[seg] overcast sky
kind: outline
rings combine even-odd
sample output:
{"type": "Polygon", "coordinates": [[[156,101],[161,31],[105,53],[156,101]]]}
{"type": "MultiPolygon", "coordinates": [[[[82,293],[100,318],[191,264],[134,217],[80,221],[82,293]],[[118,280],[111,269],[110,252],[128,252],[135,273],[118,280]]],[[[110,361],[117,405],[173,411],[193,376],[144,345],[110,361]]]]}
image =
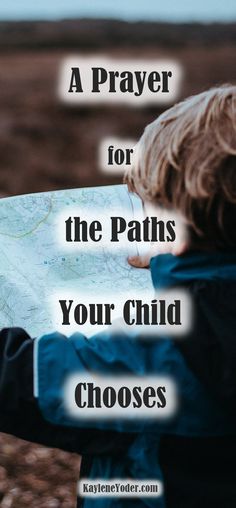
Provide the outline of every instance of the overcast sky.
{"type": "Polygon", "coordinates": [[[1,0],[0,7],[0,19],[54,19],[80,17],[109,17],[133,20],[155,19],[175,21],[187,21],[191,20],[210,21],[228,21],[236,20],[236,0],[199,0],[195,1],[191,0],[38,0],[1,0]]]}

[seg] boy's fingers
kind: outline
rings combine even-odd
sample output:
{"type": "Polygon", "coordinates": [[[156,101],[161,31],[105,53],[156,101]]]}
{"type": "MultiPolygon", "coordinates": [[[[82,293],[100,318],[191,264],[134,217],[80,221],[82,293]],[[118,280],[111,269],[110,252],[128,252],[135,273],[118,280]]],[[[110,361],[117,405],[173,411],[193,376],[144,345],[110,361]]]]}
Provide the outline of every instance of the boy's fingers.
{"type": "Polygon", "coordinates": [[[128,262],[131,266],[139,268],[145,268],[149,267],[150,257],[149,255],[145,255],[141,256],[132,256],[128,257],[128,262]]]}

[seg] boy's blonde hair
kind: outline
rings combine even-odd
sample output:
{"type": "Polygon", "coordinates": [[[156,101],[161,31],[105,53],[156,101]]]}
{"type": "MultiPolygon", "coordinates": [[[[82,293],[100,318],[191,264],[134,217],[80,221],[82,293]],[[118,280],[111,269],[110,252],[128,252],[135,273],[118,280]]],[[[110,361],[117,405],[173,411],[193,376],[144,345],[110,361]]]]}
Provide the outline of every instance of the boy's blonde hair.
{"type": "Polygon", "coordinates": [[[137,146],[136,162],[131,170],[127,171],[125,178],[130,190],[138,193],[144,201],[149,201],[180,212],[188,225],[193,244],[200,244],[219,248],[236,247],[236,86],[229,86],[225,85],[189,98],[166,111],[152,123],[147,126],[137,146]]]}

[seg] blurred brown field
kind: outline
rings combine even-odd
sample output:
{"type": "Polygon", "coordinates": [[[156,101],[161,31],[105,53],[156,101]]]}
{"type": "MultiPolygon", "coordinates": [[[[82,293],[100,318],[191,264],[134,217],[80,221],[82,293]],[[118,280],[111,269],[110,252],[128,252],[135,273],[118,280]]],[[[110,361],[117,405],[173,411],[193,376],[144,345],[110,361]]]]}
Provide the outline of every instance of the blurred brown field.
{"type": "Polygon", "coordinates": [[[86,52],[90,54],[94,52],[125,57],[154,58],[170,57],[179,61],[184,70],[183,83],[179,99],[198,92],[217,84],[236,81],[235,55],[236,51],[236,25],[212,25],[182,25],[162,25],[151,23],[135,24],[120,22],[120,41],[119,37],[119,22],[110,21],[73,21],[57,23],[0,23],[0,194],[7,195],[111,183],[119,183],[120,177],[103,175],[98,168],[98,147],[101,139],[107,135],[138,139],[144,127],[160,113],[160,109],[153,107],[139,109],[120,107],[69,107],[59,101],[57,94],[59,69],[65,56],[86,52]],[[128,44],[129,33],[131,42],[128,44]]]}
{"type": "MultiPolygon", "coordinates": [[[[117,136],[138,139],[145,126],[161,112],[160,108],[151,107],[137,110],[123,107],[66,107],[58,100],[57,89],[59,68],[64,57],[83,52],[90,53],[97,52],[116,56],[146,58],[170,57],[179,61],[184,70],[180,99],[221,83],[236,83],[236,25],[178,25],[151,23],[131,23],[87,20],[52,23],[0,23],[0,196],[76,187],[120,183],[121,177],[103,174],[99,171],[97,154],[100,141],[106,136],[117,136]]],[[[79,474],[79,457],[31,444],[0,434],[0,507],[5,508],[22,508],[28,506],[39,508],[74,508],[76,481],[79,474]]]]}

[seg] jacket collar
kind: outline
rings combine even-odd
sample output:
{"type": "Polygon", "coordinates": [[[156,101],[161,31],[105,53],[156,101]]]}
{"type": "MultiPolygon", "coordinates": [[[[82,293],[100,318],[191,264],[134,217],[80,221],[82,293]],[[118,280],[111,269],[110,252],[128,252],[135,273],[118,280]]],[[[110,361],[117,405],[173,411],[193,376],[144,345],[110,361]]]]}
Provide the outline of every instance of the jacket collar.
{"type": "Polygon", "coordinates": [[[158,289],[184,285],[197,280],[236,280],[236,251],[216,252],[210,252],[191,251],[180,256],[175,256],[171,254],[163,254],[153,257],[150,264],[153,283],[155,288],[158,289]]]}

